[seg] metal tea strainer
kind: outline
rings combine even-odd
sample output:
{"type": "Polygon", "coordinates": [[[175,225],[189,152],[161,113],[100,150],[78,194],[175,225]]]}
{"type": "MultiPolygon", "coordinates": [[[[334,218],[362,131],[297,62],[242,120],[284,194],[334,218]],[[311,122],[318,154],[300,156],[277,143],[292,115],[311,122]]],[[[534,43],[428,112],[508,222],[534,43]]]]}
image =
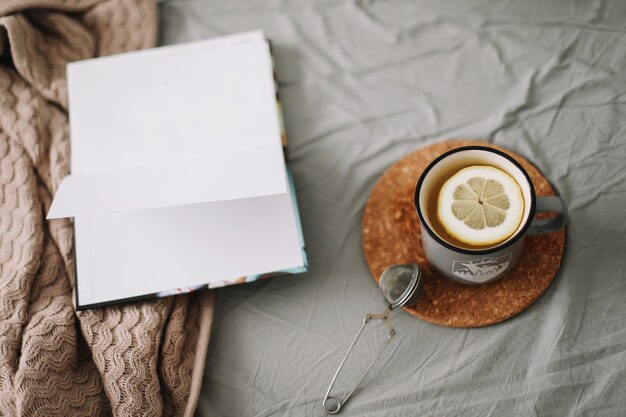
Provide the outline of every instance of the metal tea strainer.
{"type": "Polygon", "coordinates": [[[349,347],[333,377],[324,398],[322,405],[326,412],[330,414],[337,414],[352,395],[368,373],[396,333],[390,318],[391,312],[396,308],[414,305],[422,295],[423,284],[419,267],[415,264],[404,264],[400,265],[394,265],[386,269],[380,276],[379,287],[390,306],[382,313],[378,314],[366,314],[361,327],[349,347]],[[370,364],[353,387],[341,400],[336,397],[329,395],[338,376],[348,357],[362,333],[365,327],[370,321],[376,319],[382,320],[386,323],[389,332],[387,338],[370,364]]]}

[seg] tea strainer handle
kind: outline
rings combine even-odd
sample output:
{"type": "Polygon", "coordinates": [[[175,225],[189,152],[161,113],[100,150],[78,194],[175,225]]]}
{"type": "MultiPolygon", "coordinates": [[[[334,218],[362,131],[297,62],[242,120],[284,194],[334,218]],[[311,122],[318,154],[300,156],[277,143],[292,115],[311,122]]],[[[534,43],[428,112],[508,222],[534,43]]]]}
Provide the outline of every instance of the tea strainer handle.
{"type": "Polygon", "coordinates": [[[361,327],[352,342],[337,369],[331,381],[322,403],[323,407],[328,414],[337,414],[352,395],[359,385],[363,380],[380,356],[396,333],[391,321],[390,316],[392,309],[388,308],[386,311],[380,314],[366,314],[361,327]],[[341,400],[336,397],[330,395],[332,389],[339,374],[347,359],[357,342],[367,324],[372,320],[381,319],[386,323],[389,332],[386,339],[373,360],[358,380],[347,394],[341,400]]]}

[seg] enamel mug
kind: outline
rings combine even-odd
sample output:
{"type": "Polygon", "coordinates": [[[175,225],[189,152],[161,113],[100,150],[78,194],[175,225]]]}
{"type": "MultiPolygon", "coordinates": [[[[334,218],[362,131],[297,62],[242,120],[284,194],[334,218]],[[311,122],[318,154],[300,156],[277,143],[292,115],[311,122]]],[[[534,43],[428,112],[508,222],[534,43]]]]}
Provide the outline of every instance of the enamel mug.
{"type": "Polygon", "coordinates": [[[423,248],[430,263],[446,277],[463,284],[482,284],[494,281],[502,277],[516,265],[522,253],[526,236],[554,232],[563,228],[568,220],[565,206],[561,198],[556,196],[536,197],[533,185],[528,174],[518,162],[508,155],[498,150],[481,146],[469,146],[453,149],[443,154],[430,163],[421,176],[416,186],[414,201],[422,232],[421,236],[423,248]],[[510,237],[496,245],[485,249],[468,249],[457,246],[445,240],[435,232],[426,209],[428,196],[436,195],[431,189],[435,180],[452,167],[460,165],[469,160],[472,165],[488,165],[493,166],[509,174],[520,186],[524,202],[524,210],[521,222],[514,233],[510,237]],[[557,216],[544,219],[536,219],[535,214],[543,212],[553,212],[557,216]]]}

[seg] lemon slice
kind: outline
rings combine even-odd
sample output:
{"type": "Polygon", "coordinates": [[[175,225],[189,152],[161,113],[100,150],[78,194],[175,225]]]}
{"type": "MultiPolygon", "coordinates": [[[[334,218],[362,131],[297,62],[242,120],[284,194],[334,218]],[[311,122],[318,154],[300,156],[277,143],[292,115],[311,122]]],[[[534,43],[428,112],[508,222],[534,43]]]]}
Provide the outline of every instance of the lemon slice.
{"type": "Polygon", "coordinates": [[[466,244],[476,246],[493,245],[501,242],[512,236],[520,224],[524,210],[524,202],[520,188],[516,181],[508,174],[492,166],[471,166],[460,170],[445,182],[440,191],[438,199],[437,216],[440,223],[451,236],[466,244]]]}

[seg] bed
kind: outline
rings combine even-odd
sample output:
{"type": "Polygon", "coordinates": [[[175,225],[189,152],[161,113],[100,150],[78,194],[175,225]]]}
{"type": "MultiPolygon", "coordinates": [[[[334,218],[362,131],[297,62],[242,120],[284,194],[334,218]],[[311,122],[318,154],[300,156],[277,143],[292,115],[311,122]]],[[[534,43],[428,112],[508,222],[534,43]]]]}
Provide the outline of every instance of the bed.
{"type": "MultiPolygon", "coordinates": [[[[216,290],[216,311],[196,416],[324,416],[320,401],[364,314],[384,309],[386,303],[370,275],[362,253],[360,231],[364,205],[379,176],[395,161],[418,148],[452,138],[475,138],[510,149],[535,163],[567,203],[569,214],[566,249],[559,274],[545,294],[524,313],[494,326],[472,329],[448,328],[432,325],[400,311],[394,318],[398,335],[341,414],[347,416],[626,416],[626,2],[617,1],[383,1],[250,1],[165,0],[160,2],[160,44],[167,45],[260,28],[273,43],[289,147],[310,264],[309,273],[216,290]]],[[[337,382],[337,389],[346,390],[386,336],[383,326],[368,329],[365,343],[337,382]]]]}

